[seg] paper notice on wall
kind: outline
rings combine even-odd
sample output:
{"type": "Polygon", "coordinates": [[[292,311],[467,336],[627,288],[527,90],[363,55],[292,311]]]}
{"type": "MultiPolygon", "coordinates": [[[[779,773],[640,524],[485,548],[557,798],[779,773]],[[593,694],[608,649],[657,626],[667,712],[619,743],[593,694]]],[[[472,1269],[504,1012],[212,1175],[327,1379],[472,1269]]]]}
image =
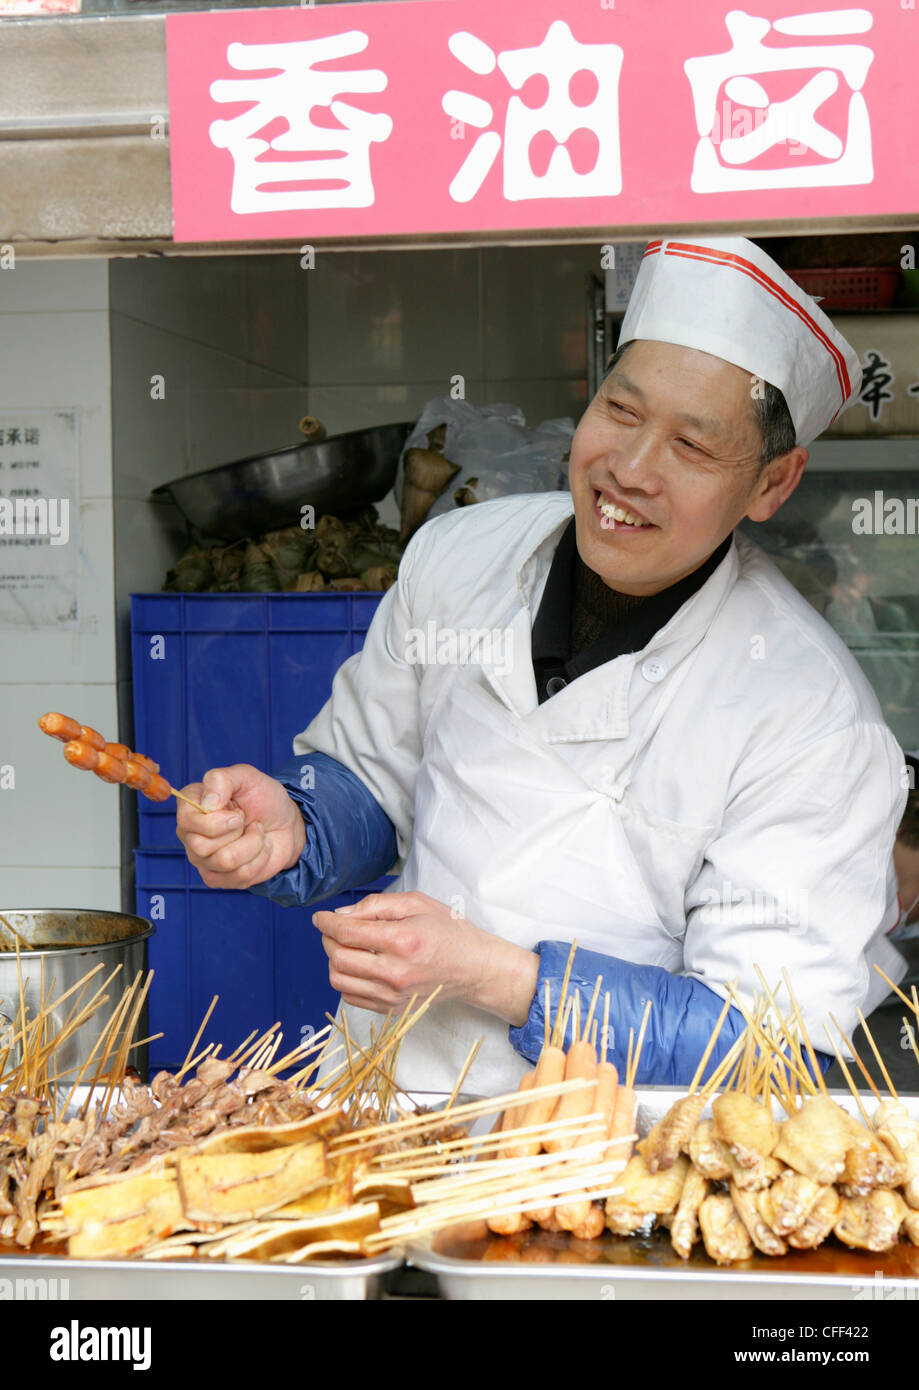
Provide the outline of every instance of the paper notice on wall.
{"type": "Polygon", "coordinates": [[[73,409],[34,409],[30,410],[0,410],[0,630],[76,629],[78,616],[79,553],[77,489],[77,411],[73,409]]]}

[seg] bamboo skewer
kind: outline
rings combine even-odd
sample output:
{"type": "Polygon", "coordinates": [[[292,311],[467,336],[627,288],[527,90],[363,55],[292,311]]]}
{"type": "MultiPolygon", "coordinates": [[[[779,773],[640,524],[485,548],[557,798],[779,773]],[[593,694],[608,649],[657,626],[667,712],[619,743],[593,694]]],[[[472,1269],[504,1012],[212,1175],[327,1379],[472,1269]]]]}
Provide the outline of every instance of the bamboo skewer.
{"type": "Polygon", "coordinates": [[[602,976],[598,975],[596,979],[595,984],[581,1038],[581,1041],[587,1041],[590,1036],[590,1032],[602,982],[602,976]]]}
{"type": "Polygon", "coordinates": [[[894,1099],[898,1099],[898,1095],[887,1070],[861,1009],[857,1009],[856,1013],[866,1038],[877,1062],[883,1078],[890,1094],[894,1099]]]}
{"type": "Polygon", "coordinates": [[[444,1114],[449,1114],[453,1107],[457,1097],[472,1065],[485,1040],[484,1034],[474,1043],[458,1076],[449,1099],[444,1109],[444,1114]]]}
{"type": "Polygon", "coordinates": [[[796,1021],[809,1056],[813,1068],[814,1078],[824,1095],[828,1094],[821,1069],[817,1061],[816,1052],[807,1033],[799,1006],[788,976],[788,972],[783,968],[782,973],[796,1021]]]}
{"type": "Polygon", "coordinates": [[[882,1097],[870,1073],[862,1061],[851,1038],[845,1032],[831,1011],[829,1017],[836,1028],[853,1057],[870,1089],[879,1103],[882,1097]]]}
{"type": "Polygon", "coordinates": [[[688,1088],[689,1094],[694,1094],[698,1086],[721,1030],[723,1024],[731,1005],[730,995],[725,1002],[714,1027],[713,1031],[688,1088]]]}
{"type": "Polygon", "coordinates": [[[322,1047],[325,1039],[331,1032],[332,1025],[329,1024],[309,1038],[305,1039],[296,1047],[276,1061],[272,1063],[271,1067],[266,1069],[271,1075],[277,1075],[287,1067],[305,1058],[322,1047]]]}
{"type": "Polygon", "coordinates": [[[834,1052],[847,1084],[855,1100],[860,1112],[869,1131],[874,1130],[863,1103],[861,1097],[835,1040],[828,1026],[824,1024],[824,1029],[834,1052]]]}
{"type": "Polygon", "coordinates": [[[629,1042],[629,1048],[626,1073],[626,1086],[632,1090],[634,1087],[647,1025],[651,1009],[651,1000],[649,999],[646,1003],[635,1048],[633,1054],[632,1047],[633,1030],[630,1029],[629,1042]]]}
{"type": "Polygon", "coordinates": [[[914,1028],[907,1020],[904,1015],[902,1021],[906,1029],[907,1035],[918,1064],[919,1062],[919,1045],[918,1047],[914,1028]]]}
{"type": "Polygon", "coordinates": [[[215,993],[187,1052],[181,1068],[175,1075],[178,1082],[189,1068],[190,1061],[219,999],[219,995],[215,993]]]}
{"type": "Polygon", "coordinates": [[[563,1016],[570,977],[577,948],[577,938],[572,943],[567,961],[562,983],[560,996],[556,1014],[556,1023],[552,1033],[551,1041],[553,1045],[558,1046],[562,1045],[564,1037],[564,1024],[562,1033],[558,1034],[559,1021],[563,1016]]]}
{"type": "MultiPolygon", "coordinates": [[[[594,1081],[578,1079],[560,1082],[556,1085],[531,1089],[525,1092],[516,1091],[500,1096],[457,1106],[450,1117],[454,1123],[511,1108],[528,1105],[532,1100],[563,1095],[570,1091],[584,1090],[596,1086],[594,1081]]],[[[443,1116],[440,1111],[411,1117],[405,1121],[371,1126],[361,1130],[360,1136],[348,1135],[333,1137],[330,1141],[330,1147],[335,1153],[350,1152],[359,1147],[374,1143],[384,1134],[395,1139],[403,1135],[443,1126],[443,1116]]]]}
{"type": "Polygon", "coordinates": [[[198,802],[188,797],[173,787],[167,782],[171,794],[176,798],[190,805],[203,814],[211,814],[210,809],[206,809],[198,802]]]}

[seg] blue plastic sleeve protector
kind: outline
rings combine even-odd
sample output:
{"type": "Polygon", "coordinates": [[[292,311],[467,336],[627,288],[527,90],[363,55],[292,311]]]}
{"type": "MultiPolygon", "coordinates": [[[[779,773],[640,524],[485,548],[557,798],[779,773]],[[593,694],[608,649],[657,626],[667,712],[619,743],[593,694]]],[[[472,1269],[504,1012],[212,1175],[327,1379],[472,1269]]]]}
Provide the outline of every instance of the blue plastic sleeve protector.
{"type": "Polygon", "coordinates": [[[305,820],[306,844],[297,864],[248,890],[271,899],[284,906],[308,905],[361,886],[387,873],[397,861],[398,851],[394,826],[369,790],[351,770],[326,754],[314,752],[296,757],[275,775],[298,805],[305,820]]]}
{"type": "MultiPolygon", "coordinates": [[[[585,1021],[598,975],[602,978],[595,1017],[602,1019],[604,993],[610,992],[610,1035],[607,1056],[624,1078],[630,1027],[637,1038],[647,1000],[652,1002],[635,1085],[686,1085],[691,1081],[725,1001],[711,989],[693,978],[673,974],[661,967],[638,964],[584,949],[577,949],[569,982],[569,995],[576,990],[580,996],[580,1018],[585,1021]]],[[[553,1021],[571,945],[567,942],[540,942],[535,949],[540,958],[538,984],[526,1024],[509,1030],[509,1040],[516,1051],[535,1064],[544,1043],[544,1012],[546,981],[550,987],[550,1005],[553,1021]]],[[[740,1013],[733,1006],[728,1012],[702,1079],[706,1079],[746,1027],[740,1013]]],[[[817,1051],[817,1059],[824,1072],[832,1062],[832,1056],[817,1051]]]]}

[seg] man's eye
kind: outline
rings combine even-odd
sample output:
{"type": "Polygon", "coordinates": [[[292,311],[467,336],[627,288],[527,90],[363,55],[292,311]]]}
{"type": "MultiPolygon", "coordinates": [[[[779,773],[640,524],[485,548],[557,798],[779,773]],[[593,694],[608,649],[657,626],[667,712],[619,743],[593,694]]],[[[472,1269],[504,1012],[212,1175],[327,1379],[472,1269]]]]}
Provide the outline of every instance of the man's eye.
{"type": "Polygon", "coordinates": [[[627,414],[633,414],[630,408],[620,402],[611,399],[606,402],[609,406],[627,414]]]}
{"type": "Polygon", "coordinates": [[[681,438],[677,440],[677,442],[694,451],[699,452],[699,447],[691,441],[681,438]]]}

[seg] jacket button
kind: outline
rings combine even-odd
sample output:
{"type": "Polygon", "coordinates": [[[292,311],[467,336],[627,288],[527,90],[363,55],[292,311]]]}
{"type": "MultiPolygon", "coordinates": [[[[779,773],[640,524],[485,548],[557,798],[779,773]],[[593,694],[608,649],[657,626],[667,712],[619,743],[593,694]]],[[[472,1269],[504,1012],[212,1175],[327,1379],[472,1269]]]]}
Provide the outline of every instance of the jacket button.
{"type": "Polygon", "coordinates": [[[667,667],[661,660],[654,658],[648,658],[642,663],[641,672],[645,679],[652,683],[656,683],[662,680],[667,673],[667,667]]]}
{"type": "Polygon", "coordinates": [[[567,686],[567,681],[563,678],[559,676],[553,676],[546,682],[546,694],[550,697],[559,692],[567,686]]]}

